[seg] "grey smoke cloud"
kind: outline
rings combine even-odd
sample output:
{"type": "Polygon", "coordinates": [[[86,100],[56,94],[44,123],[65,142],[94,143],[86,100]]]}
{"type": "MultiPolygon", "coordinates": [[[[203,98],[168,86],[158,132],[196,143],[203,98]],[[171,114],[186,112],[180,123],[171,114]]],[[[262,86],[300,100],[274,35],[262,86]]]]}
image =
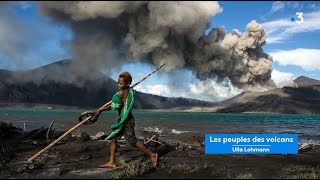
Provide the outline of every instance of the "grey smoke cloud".
{"type": "Polygon", "coordinates": [[[88,70],[118,67],[127,59],[134,61],[144,60],[157,66],[163,63],[167,63],[165,67],[167,71],[184,68],[193,71],[200,80],[215,79],[221,81],[227,78],[237,87],[254,89],[275,85],[271,79],[272,63],[272,57],[263,52],[262,47],[265,43],[266,35],[263,27],[254,20],[247,24],[246,31],[242,33],[236,30],[228,33],[221,27],[213,28],[208,35],[203,35],[210,22],[211,18],[223,10],[217,2],[202,1],[198,2],[152,2],[146,1],[96,2],[92,1],[84,2],[72,1],[74,2],[39,2],[41,13],[52,17],[55,21],[66,23],[71,22],[74,34],[73,44],[73,57],[77,66],[75,66],[78,72],[84,73],[88,70]]]}
{"type": "Polygon", "coordinates": [[[60,41],[61,48],[67,48],[69,43],[66,37],[62,37],[58,38],[56,33],[48,28],[47,24],[40,21],[42,23],[36,23],[33,21],[28,19],[28,17],[24,17],[16,12],[15,8],[18,8],[22,15],[30,5],[28,3],[30,2],[12,2],[0,2],[0,63],[3,68],[3,64],[6,69],[15,70],[24,70],[33,68],[42,65],[47,64],[45,59],[48,59],[52,57],[56,57],[62,53],[56,52],[57,48],[52,45],[54,43],[59,43],[59,39],[60,41]],[[51,40],[57,37],[56,42],[51,40]]]}
{"type": "MultiPolygon", "coordinates": [[[[0,2],[0,53],[3,57],[16,62],[12,64],[23,66],[27,65],[28,60],[24,57],[27,53],[33,49],[27,43],[34,39],[34,42],[38,40],[36,33],[35,34],[29,29],[23,27],[27,27],[27,23],[22,22],[15,19],[10,19],[8,14],[9,12],[9,8],[12,2],[0,2]]],[[[39,36],[42,33],[38,33],[39,36]]]]}

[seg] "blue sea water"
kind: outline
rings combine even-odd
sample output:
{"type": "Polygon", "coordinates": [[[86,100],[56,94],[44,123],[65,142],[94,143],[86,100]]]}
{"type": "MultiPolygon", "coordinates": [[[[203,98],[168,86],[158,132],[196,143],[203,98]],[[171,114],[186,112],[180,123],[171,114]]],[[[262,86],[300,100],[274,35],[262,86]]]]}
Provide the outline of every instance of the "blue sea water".
{"type": "MultiPolygon", "coordinates": [[[[142,131],[155,131],[159,133],[159,138],[178,139],[192,133],[199,134],[298,134],[299,143],[305,143],[309,142],[316,143],[320,143],[320,115],[295,115],[279,114],[275,115],[267,114],[240,114],[218,113],[190,112],[161,112],[139,111],[135,110],[133,113],[136,120],[136,135],[141,137],[142,131]]],[[[45,109],[29,109],[7,108],[0,108],[0,121],[11,123],[15,126],[30,131],[36,128],[44,127],[48,127],[51,122],[55,120],[53,128],[57,130],[68,130],[79,123],[78,117],[84,110],[67,110],[45,109]]],[[[94,135],[99,132],[111,132],[110,125],[116,123],[117,113],[110,111],[106,111],[101,114],[99,119],[96,123],[89,125],[82,125],[79,129],[88,133],[94,135]]]]}

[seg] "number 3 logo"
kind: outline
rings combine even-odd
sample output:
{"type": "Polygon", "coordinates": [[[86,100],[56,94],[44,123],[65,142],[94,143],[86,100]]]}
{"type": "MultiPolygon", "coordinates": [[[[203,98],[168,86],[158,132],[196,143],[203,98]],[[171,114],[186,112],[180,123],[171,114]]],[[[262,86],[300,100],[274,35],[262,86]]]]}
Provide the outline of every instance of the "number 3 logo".
{"type": "Polygon", "coordinates": [[[301,24],[304,20],[302,14],[303,16],[303,12],[298,12],[295,14],[299,16],[297,17],[300,18],[300,21],[296,21],[296,23],[301,24]]]}

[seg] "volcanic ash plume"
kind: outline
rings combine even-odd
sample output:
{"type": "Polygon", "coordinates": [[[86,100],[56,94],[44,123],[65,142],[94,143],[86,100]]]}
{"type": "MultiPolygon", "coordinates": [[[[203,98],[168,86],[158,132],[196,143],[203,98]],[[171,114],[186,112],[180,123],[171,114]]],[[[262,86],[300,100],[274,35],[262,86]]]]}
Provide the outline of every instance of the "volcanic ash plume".
{"type": "Polygon", "coordinates": [[[55,22],[66,23],[71,22],[74,34],[73,45],[73,58],[77,60],[78,67],[81,73],[87,69],[97,68],[118,67],[127,59],[134,61],[143,60],[157,66],[165,62],[167,71],[183,68],[191,69],[201,81],[210,79],[221,80],[229,78],[233,85],[242,88],[266,87],[275,84],[270,80],[271,76],[272,58],[263,52],[262,47],[265,43],[266,35],[262,26],[255,21],[251,21],[246,27],[246,32],[242,33],[235,30],[228,34],[222,27],[213,28],[206,36],[204,32],[210,23],[210,19],[222,10],[217,2],[202,1],[198,2],[155,2],[143,1],[127,2],[123,1],[119,2],[114,1],[108,2],[74,2],[39,2],[41,12],[52,17],[55,22]],[[90,68],[80,68],[89,66],[90,68]]]}

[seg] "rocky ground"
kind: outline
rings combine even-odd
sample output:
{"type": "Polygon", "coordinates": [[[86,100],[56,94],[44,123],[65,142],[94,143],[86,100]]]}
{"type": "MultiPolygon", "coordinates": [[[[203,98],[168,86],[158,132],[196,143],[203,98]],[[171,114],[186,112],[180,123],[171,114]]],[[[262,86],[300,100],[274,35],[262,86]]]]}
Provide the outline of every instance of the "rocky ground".
{"type": "MultiPolygon", "coordinates": [[[[306,146],[300,146],[298,155],[208,155],[204,154],[204,150],[203,137],[192,135],[179,142],[175,141],[159,141],[155,142],[156,138],[145,144],[152,150],[159,154],[159,159],[157,168],[151,168],[150,160],[141,152],[136,149],[129,146],[124,141],[120,141],[116,157],[118,167],[114,169],[104,168],[100,168],[99,165],[104,164],[109,158],[110,141],[98,140],[103,139],[103,135],[95,137],[90,137],[85,133],[70,135],[39,156],[34,160],[33,167],[26,163],[28,159],[62,134],[64,132],[50,132],[47,138],[48,128],[42,128],[29,132],[24,132],[20,129],[8,124],[0,122],[0,135],[1,149],[0,158],[0,178],[23,178],[38,179],[43,178],[80,179],[123,178],[172,179],[192,178],[203,179],[222,178],[235,179],[250,178],[295,179],[299,178],[306,179],[316,179],[320,178],[320,146],[311,144],[306,146]]],[[[146,134],[146,137],[151,137],[153,134],[146,134]]]]}

